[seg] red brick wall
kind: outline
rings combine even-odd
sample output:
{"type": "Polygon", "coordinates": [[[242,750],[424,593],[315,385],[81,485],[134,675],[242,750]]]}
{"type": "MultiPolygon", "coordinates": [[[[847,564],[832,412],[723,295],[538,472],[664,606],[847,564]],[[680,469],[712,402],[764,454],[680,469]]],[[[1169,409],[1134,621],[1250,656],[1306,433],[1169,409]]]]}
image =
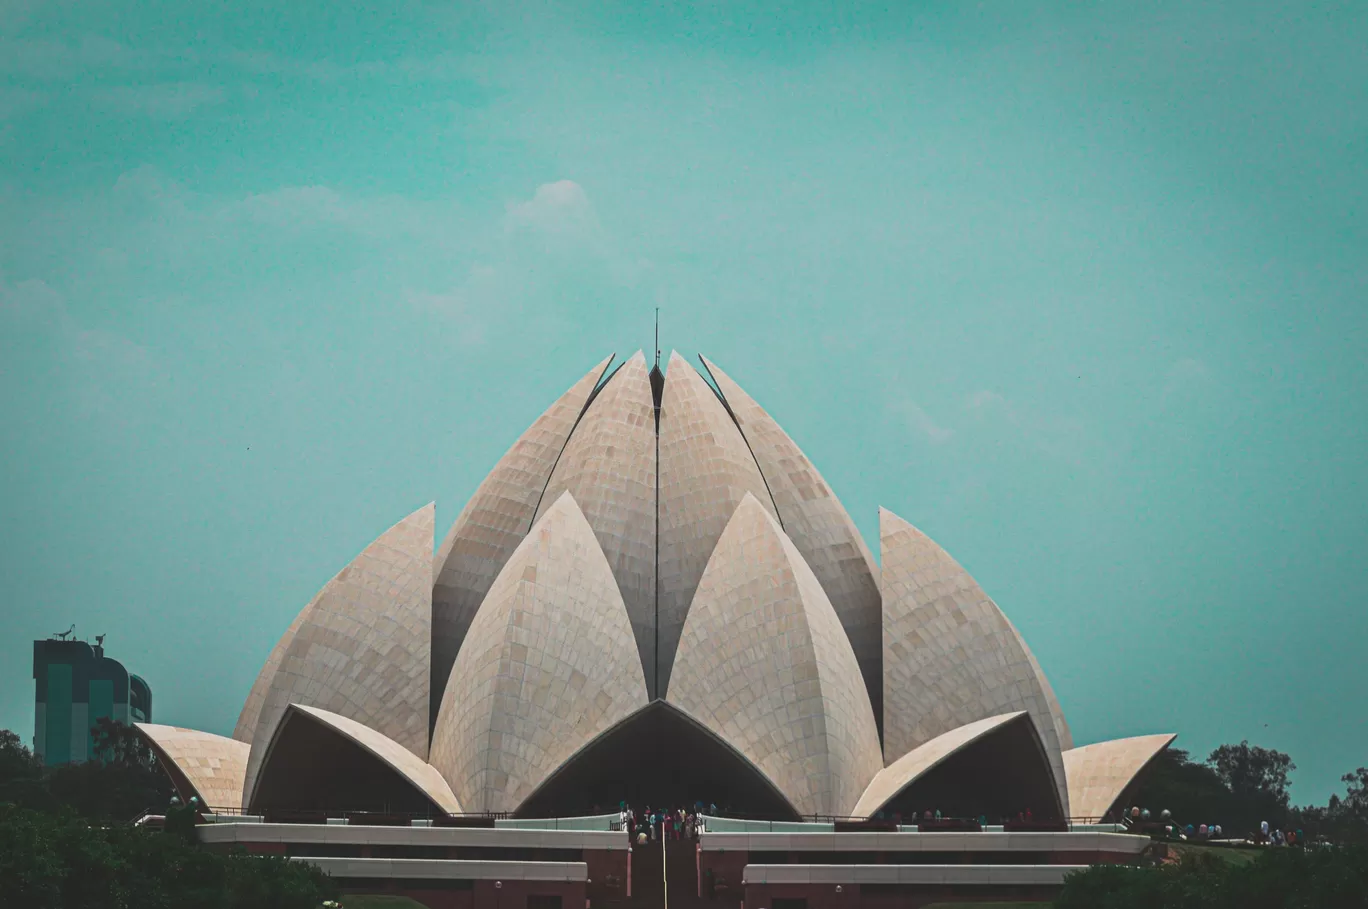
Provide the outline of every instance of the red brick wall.
{"type": "Polygon", "coordinates": [[[627,897],[630,865],[630,851],[605,851],[583,850],[583,859],[587,866],[588,877],[591,883],[587,889],[588,898],[596,904],[601,900],[619,900],[627,897]]]}

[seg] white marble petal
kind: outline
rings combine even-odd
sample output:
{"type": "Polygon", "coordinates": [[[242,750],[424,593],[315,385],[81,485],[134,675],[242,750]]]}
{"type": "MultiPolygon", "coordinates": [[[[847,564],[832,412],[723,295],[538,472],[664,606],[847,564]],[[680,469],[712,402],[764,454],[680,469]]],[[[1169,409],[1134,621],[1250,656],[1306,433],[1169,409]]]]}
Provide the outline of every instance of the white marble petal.
{"type": "Polygon", "coordinates": [[[717,542],[742,499],[749,493],[773,515],[774,507],[764,481],[743,436],[712,389],[682,357],[672,351],[669,359],[661,405],[659,448],[659,569],[658,632],[659,682],[651,688],[657,693],[667,690],[675,651],[695,590],[717,542]]]}
{"type": "Polygon", "coordinates": [[[1094,821],[1102,819],[1142,771],[1177,737],[1173,734],[1157,734],[1106,741],[1067,750],[1063,755],[1072,811],[1075,817],[1094,821]]]}
{"type": "Polygon", "coordinates": [[[746,495],[724,531],[699,584],[682,635],[667,700],[727,742],[766,775],[801,813],[847,815],[882,765],[875,719],[849,641],[819,582],[768,510],[752,495],[746,495]]]}
{"type": "Polygon", "coordinates": [[[467,629],[492,582],[516,546],[529,531],[553,469],[612,357],[602,360],[549,407],[516,441],[481,483],[452,526],[434,561],[432,637],[433,706],[434,711],[467,629]]]}
{"type": "Polygon", "coordinates": [[[655,676],[656,562],[656,442],[654,405],[644,357],[639,351],[609,378],[590,404],[557,463],[539,507],[537,521],[568,490],[594,533],[614,575],[633,629],[641,663],[648,681],[655,676]]]}
{"type": "Polygon", "coordinates": [[[268,688],[252,738],[245,785],[245,801],[250,804],[265,751],[284,712],[293,704],[319,707],[365,724],[424,758],[427,754],[430,669],[431,573],[434,507],[431,503],[405,518],[376,540],[333,578],[298,618],[268,688]]]}
{"type": "Polygon", "coordinates": [[[511,555],[479,610],[451,673],[435,726],[430,760],[450,784],[460,802],[470,811],[513,811],[582,746],[644,706],[649,699],[625,604],[592,528],[569,493],[561,493],[511,555]]]}
{"type": "Polygon", "coordinates": [[[1049,760],[1066,817],[1069,809],[1059,733],[1053,710],[1057,707],[1036,661],[1004,614],[962,567],[927,536],[886,509],[880,509],[884,621],[884,750],[889,757],[902,755],[957,727],[988,717],[1023,709],[1031,715],[1049,760]]]}
{"type": "Polygon", "coordinates": [[[243,802],[243,787],[250,745],[239,740],[187,728],[135,722],[135,727],[146,739],[173,778],[179,775],[177,790],[188,784],[194,793],[181,792],[181,796],[197,795],[205,807],[232,812],[240,812],[243,802]]]}
{"type": "Polygon", "coordinates": [[[842,504],[809,459],[776,421],[727,374],[706,358],[701,358],[721,393],[755,457],[772,496],[781,525],[818,578],[849,637],[876,712],[881,717],[882,681],[881,609],[878,568],[869,549],[842,504]]]}

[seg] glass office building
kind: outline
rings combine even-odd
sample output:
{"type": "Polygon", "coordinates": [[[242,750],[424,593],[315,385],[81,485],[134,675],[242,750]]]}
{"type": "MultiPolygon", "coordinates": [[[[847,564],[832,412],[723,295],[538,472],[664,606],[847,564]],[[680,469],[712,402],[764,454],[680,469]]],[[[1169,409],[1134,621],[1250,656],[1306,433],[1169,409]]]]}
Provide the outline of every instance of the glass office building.
{"type": "Polygon", "coordinates": [[[150,686],[139,676],[129,673],[121,663],[104,655],[102,643],[92,645],[84,641],[57,638],[34,642],[33,674],[36,686],[34,751],[48,766],[88,760],[93,754],[93,729],[100,718],[107,718],[124,723],[148,722],[152,719],[150,686]]]}

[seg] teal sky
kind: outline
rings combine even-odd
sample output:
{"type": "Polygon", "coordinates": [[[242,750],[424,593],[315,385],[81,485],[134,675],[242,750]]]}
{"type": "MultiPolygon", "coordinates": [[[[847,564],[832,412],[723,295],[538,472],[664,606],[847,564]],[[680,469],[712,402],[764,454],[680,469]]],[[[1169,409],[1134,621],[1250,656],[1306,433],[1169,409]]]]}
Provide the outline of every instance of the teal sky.
{"type": "Polygon", "coordinates": [[[152,683],[156,720],[228,733],[267,650],[317,588],[393,521],[435,498],[442,533],[488,468],[545,406],[607,353],[650,349],[652,309],[662,307],[662,347],[712,357],[768,409],[824,471],[877,554],[878,505],[917,523],[969,568],[1022,630],[1050,675],[1079,741],[1169,730],[1196,753],[1242,738],[1292,753],[1296,801],[1324,801],[1343,773],[1368,763],[1368,517],[1368,7],[1356,3],[842,4],[389,4],[379,13],[340,3],[0,3],[0,725],[32,736],[31,640],[75,624],[152,683]]]}

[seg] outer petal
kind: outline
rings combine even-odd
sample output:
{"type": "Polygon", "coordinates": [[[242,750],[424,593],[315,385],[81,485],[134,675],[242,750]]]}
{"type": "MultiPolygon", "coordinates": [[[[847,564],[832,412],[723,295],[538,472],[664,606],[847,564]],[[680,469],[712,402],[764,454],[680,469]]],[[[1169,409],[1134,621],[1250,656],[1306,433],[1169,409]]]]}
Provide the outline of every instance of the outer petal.
{"type": "Polygon", "coordinates": [[[178,793],[186,800],[193,795],[198,796],[202,804],[210,808],[236,812],[241,810],[244,778],[250,745],[235,739],[185,728],[154,724],[134,723],[135,728],[144,736],[175,783],[178,793]]]}
{"type": "Polygon", "coordinates": [[[881,611],[878,567],[853,521],[813,464],[771,416],[722,370],[705,358],[700,358],[713,378],[755,458],[767,484],[783,528],[818,578],[850,639],[877,717],[881,717],[882,686],[881,611]]]}
{"type": "Polygon", "coordinates": [[[973,722],[946,733],[914,749],[880,772],[868,786],[852,814],[867,817],[901,802],[948,808],[962,816],[1011,814],[1026,809],[1060,812],[1053,775],[1035,727],[1025,710],[973,722]],[[956,803],[967,791],[975,804],[956,803]]]}
{"type": "Polygon", "coordinates": [[[713,731],[761,769],[802,813],[847,815],[882,764],[874,718],[851,646],[819,582],[772,516],[753,496],[747,495],[726,527],[707,566],[685,624],[667,700],[713,731]]]}
{"type": "Polygon", "coordinates": [[[1157,734],[1106,741],[1064,751],[1063,758],[1072,811],[1076,817],[1097,821],[1106,816],[1124,796],[1151,762],[1177,738],[1175,734],[1157,734]]]}
{"type": "Polygon", "coordinates": [[[296,622],[294,633],[272,678],[253,737],[244,790],[251,804],[257,777],[274,729],[290,705],[319,706],[366,724],[419,755],[427,754],[431,602],[431,561],[434,507],[429,503],[387,531],[330,581],[296,622]]]}
{"type": "Polygon", "coordinates": [[[571,493],[595,535],[613,573],[633,629],[640,658],[647,680],[654,678],[656,603],[656,440],[654,405],[643,356],[639,350],[610,378],[593,399],[557,463],[537,513],[538,521],[565,491],[571,493]]]}
{"type": "Polygon", "coordinates": [[[1063,810],[1069,809],[1059,735],[1043,675],[1010,621],[964,569],[924,534],[886,509],[881,509],[882,579],[884,610],[884,753],[899,756],[959,726],[1010,711],[1026,710],[1034,720],[1052,766],[1063,810]]]}
{"type": "Polygon", "coordinates": [[[357,798],[365,799],[373,788],[365,779],[351,780],[340,786],[330,786],[324,778],[339,765],[337,738],[375,759],[435,808],[448,813],[461,813],[460,804],[441,774],[407,748],[366,726],[339,714],[309,706],[291,705],[276,729],[260,774],[255,808],[283,808],[316,807],[308,804],[311,789],[321,796],[322,807],[335,808],[362,807],[352,803],[357,798]],[[298,748],[290,747],[291,730],[298,724],[308,727],[320,727],[333,737],[325,749],[317,748],[318,737],[305,734],[298,748]],[[283,794],[283,803],[263,805],[263,801],[280,802],[283,794]],[[300,795],[302,803],[289,800],[300,795]]]}
{"type": "Polygon", "coordinates": [[[310,614],[318,600],[329,587],[325,586],[298,614],[273,648],[252,686],[243,707],[233,733],[233,738],[247,744],[251,744],[272,681],[299,628],[310,614]]]}
{"type": "Polygon", "coordinates": [[[659,441],[659,520],[658,683],[650,687],[657,693],[667,690],[675,652],[695,590],[719,538],[744,497],[749,493],[773,515],[774,507],[764,481],[743,437],[714,392],[682,357],[671,352],[661,405],[659,441]]]}
{"type": "Polygon", "coordinates": [[[452,665],[472,619],[499,570],[531,527],[537,508],[554,467],[611,359],[611,355],[598,364],[556,401],[520,437],[486,477],[453,524],[434,561],[432,637],[432,713],[433,717],[452,665]]]}
{"type": "Polygon", "coordinates": [[[505,564],[471,626],[446,688],[434,733],[431,762],[451,784],[462,804],[472,811],[512,811],[582,746],[647,703],[647,693],[627,612],[609,566],[591,528],[570,494],[560,495],[505,564]]]}

